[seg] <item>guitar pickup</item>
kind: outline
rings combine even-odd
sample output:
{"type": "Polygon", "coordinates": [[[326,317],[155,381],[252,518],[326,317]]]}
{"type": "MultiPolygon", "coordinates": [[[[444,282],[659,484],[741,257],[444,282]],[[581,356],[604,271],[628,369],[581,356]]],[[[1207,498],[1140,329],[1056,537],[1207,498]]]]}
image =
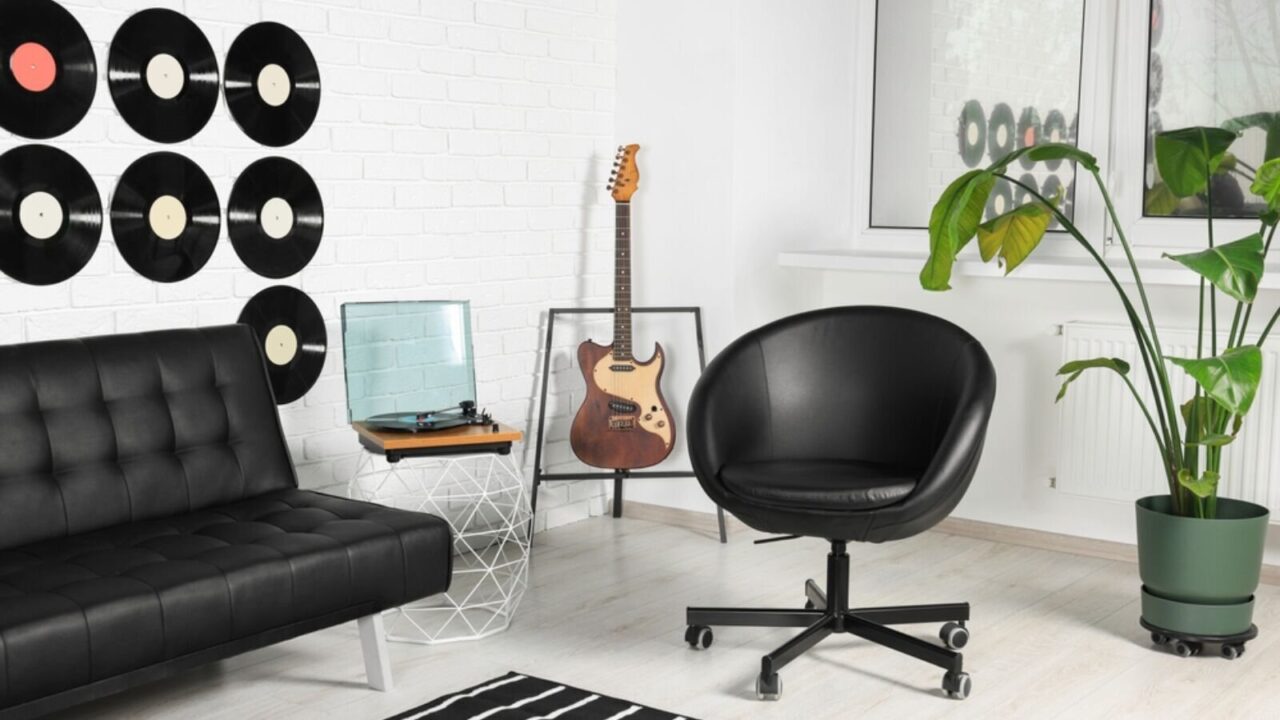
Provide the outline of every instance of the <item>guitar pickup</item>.
{"type": "Polygon", "coordinates": [[[635,425],[635,419],[631,417],[611,417],[609,420],[609,428],[615,430],[627,430],[634,429],[635,425]]]}
{"type": "Polygon", "coordinates": [[[639,412],[639,407],[635,404],[615,400],[608,403],[610,410],[615,413],[622,414],[635,414],[639,412]]]}

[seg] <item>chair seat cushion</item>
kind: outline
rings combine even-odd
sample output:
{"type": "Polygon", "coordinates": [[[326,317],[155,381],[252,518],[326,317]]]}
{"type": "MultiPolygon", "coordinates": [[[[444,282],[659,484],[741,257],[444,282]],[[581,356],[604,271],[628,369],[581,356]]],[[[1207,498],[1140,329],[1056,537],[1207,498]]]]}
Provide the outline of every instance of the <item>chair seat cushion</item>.
{"type": "Polygon", "coordinates": [[[918,480],[916,472],[874,463],[832,459],[828,460],[785,460],[737,463],[725,466],[720,472],[720,479],[730,491],[744,498],[779,506],[803,509],[861,511],[878,509],[899,502],[912,493],[918,480]]]}
{"type": "Polygon", "coordinates": [[[290,488],[168,519],[132,523],[0,552],[0,707],[64,690],[270,630],[349,609],[383,610],[448,589],[451,571],[451,537],[448,525],[441,518],[290,488]]]}

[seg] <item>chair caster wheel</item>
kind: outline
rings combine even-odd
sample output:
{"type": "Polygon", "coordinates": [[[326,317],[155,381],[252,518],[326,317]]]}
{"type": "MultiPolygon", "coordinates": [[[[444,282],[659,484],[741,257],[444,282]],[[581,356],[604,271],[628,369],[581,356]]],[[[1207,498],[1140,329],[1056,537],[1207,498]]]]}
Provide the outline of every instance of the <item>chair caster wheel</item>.
{"type": "Polygon", "coordinates": [[[971,679],[968,673],[963,672],[957,673],[947,672],[944,676],[942,685],[944,690],[950,697],[960,700],[967,698],[971,691],[972,686],[971,679]]]}
{"type": "Polygon", "coordinates": [[[1243,643],[1239,644],[1223,644],[1221,647],[1221,656],[1229,660],[1233,660],[1243,655],[1245,651],[1245,647],[1243,643]]]}
{"type": "Polygon", "coordinates": [[[1176,640],[1172,645],[1174,653],[1181,657],[1190,657],[1200,655],[1202,648],[1200,643],[1181,640],[1176,640]]]}
{"type": "Polygon", "coordinates": [[[757,699],[764,701],[775,701],[779,700],[782,690],[782,682],[780,676],[776,674],[769,676],[762,674],[757,677],[756,686],[756,691],[757,699]]]}
{"type": "Polygon", "coordinates": [[[1166,635],[1158,632],[1151,632],[1151,640],[1153,644],[1160,646],[1168,644],[1173,639],[1166,635]]]}
{"type": "Polygon", "coordinates": [[[704,626],[694,625],[687,628],[685,635],[685,640],[693,650],[703,650],[708,649],[712,645],[714,638],[711,628],[704,626]]]}
{"type": "Polygon", "coordinates": [[[944,625],[940,631],[939,636],[945,646],[950,649],[957,650],[964,648],[967,644],[969,640],[969,631],[958,623],[950,622],[944,625]]]}

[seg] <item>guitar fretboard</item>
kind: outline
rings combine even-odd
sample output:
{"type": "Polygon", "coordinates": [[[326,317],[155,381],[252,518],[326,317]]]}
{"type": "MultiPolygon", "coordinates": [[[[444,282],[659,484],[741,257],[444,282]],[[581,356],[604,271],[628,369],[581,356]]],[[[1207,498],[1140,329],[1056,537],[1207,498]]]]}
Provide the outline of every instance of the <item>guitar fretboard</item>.
{"type": "Polygon", "coordinates": [[[615,289],[613,355],[616,360],[632,360],[631,281],[631,236],[630,205],[626,202],[617,202],[616,207],[615,240],[615,289]]]}

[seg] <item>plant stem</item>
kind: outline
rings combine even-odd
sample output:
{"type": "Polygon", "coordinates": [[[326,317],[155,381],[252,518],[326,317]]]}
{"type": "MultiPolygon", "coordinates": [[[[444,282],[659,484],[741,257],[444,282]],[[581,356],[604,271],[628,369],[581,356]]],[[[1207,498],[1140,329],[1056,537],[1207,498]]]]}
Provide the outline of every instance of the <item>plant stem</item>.
{"type": "MultiPolygon", "coordinates": [[[[1214,221],[1213,204],[1212,171],[1206,162],[1206,173],[1210,180],[1206,189],[1207,215],[1208,240],[1209,248],[1213,249],[1215,245],[1213,219],[1214,221]]],[[[1210,286],[1209,290],[1210,294],[1211,346],[1211,355],[1218,356],[1217,307],[1216,297],[1217,293],[1217,286],[1210,286]]],[[[1202,276],[1201,282],[1202,292],[1205,282],[1202,276]]],[[[1205,151],[1207,158],[1208,150],[1206,146],[1205,151]]]]}
{"type": "MultiPolygon", "coordinates": [[[[1064,214],[1035,188],[1027,185],[1016,179],[1001,173],[999,177],[1025,190],[1034,198],[1040,201],[1054,213],[1059,222],[1086,251],[1102,270],[1118,294],[1136,337],[1149,382],[1155,395],[1159,395],[1158,386],[1154,366],[1156,366],[1154,344],[1152,339],[1143,325],[1129,296],[1110,267],[1096,250],[1064,214]]],[[[1157,416],[1162,432],[1156,434],[1156,440],[1165,460],[1164,468],[1176,512],[1181,512],[1181,499],[1178,493],[1177,472],[1181,458],[1172,451],[1177,438],[1176,428],[1171,432],[1165,409],[1157,402],[1157,416]]],[[[1168,376],[1161,374],[1166,383],[1168,376]]]]}
{"type": "Polygon", "coordinates": [[[1280,319],[1280,308],[1276,312],[1272,317],[1256,344],[1258,347],[1262,347],[1278,319],[1280,319]]]}
{"type": "MultiPolygon", "coordinates": [[[[1242,345],[1247,336],[1247,332],[1254,308],[1254,303],[1250,303],[1245,313],[1240,333],[1240,341],[1242,345]]],[[[1266,242],[1264,246],[1263,257],[1264,266],[1274,237],[1277,229],[1280,223],[1272,226],[1267,236],[1266,242]]],[[[1261,232],[1266,229],[1265,222],[1259,232],[1261,232]]]]}

